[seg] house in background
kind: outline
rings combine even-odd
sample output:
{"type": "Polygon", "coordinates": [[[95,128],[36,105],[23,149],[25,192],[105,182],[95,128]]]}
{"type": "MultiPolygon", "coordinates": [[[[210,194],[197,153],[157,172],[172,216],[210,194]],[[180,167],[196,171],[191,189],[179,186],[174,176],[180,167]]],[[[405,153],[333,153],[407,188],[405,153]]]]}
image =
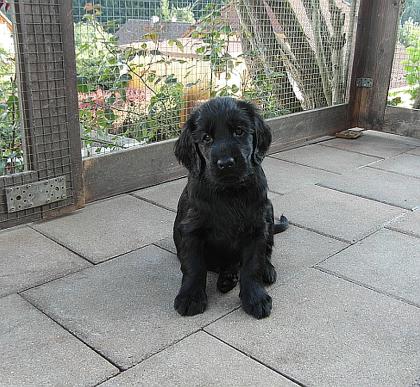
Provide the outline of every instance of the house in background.
{"type": "Polygon", "coordinates": [[[14,53],[13,28],[13,25],[9,18],[4,13],[0,11],[0,48],[10,53],[14,53]]]}
{"type": "Polygon", "coordinates": [[[184,36],[186,32],[190,30],[192,24],[183,22],[159,21],[154,22],[153,18],[150,20],[130,19],[120,27],[116,33],[119,45],[126,45],[145,41],[145,35],[152,33],[158,34],[160,42],[171,39],[178,39],[184,36]]]}

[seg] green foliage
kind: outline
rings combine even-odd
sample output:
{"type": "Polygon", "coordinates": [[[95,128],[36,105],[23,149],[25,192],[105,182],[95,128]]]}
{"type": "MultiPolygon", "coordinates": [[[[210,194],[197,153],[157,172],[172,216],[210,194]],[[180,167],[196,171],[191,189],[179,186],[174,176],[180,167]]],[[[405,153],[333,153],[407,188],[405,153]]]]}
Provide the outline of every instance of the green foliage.
{"type": "Polygon", "coordinates": [[[388,105],[393,106],[397,106],[401,104],[402,102],[402,98],[399,96],[391,97],[390,95],[387,102],[388,105]]]}
{"type": "MultiPolygon", "coordinates": [[[[102,144],[96,149],[120,147],[117,143],[119,137],[111,136],[115,134],[133,138],[143,143],[168,138],[179,132],[178,122],[183,104],[183,84],[178,81],[173,74],[168,74],[158,77],[149,67],[154,63],[160,63],[170,64],[172,60],[163,58],[158,49],[158,33],[149,33],[144,37],[152,44],[142,43],[139,48],[131,47],[121,47],[117,45],[115,37],[106,30],[110,23],[104,24],[99,22],[97,15],[92,14],[85,17],[83,21],[75,24],[76,60],[78,76],[79,105],[80,119],[83,133],[82,137],[86,144],[102,144]],[[127,87],[131,77],[130,73],[137,75],[152,95],[147,107],[143,94],[127,87]],[[136,68],[135,63],[142,63],[140,70],[136,68]]],[[[181,41],[173,40],[168,42],[182,51],[183,47],[181,41]]]]}
{"type": "Polygon", "coordinates": [[[222,72],[226,72],[226,78],[230,79],[231,73],[239,61],[231,56],[229,52],[229,44],[235,34],[232,30],[221,17],[221,5],[216,3],[210,3],[205,7],[206,13],[199,21],[197,28],[192,34],[192,38],[199,39],[204,43],[195,48],[196,54],[198,54],[201,60],[209,62],[211,71],[210,86],[210,94],[212,97],[218,95],[235,95],[239,89],[238,85],[226,86],[217,91],[215,78],[219,76],[222,72]]]}
{"type": "Polygon", "coordinates": [[[97,21],[96,17],[92,15],[86,15],[84,21],[75,24],[75,40],[76,64],[78,79],[78,91],[85,93],[93,92],[100,88],[106,90],[118,90],[127,87],[129,79],[128,70],[125,64],[124,58],[119,50],[115,36],[107,32],[101,23],[97,21]]]}
{"type": "Polygon", "coordinates": [[[399,30],[399,41],[406,47],[410,46],[415,45],[418,40],[419,38],[420,40],[420,26],[418,22],[414,22],[411,18],[403,24],[399,30]]]}
{"type": "Polygon", "coordinates": [[[161,0],[160,18],[164,21],[176,21],[180,22],[193,23],[195,22],[193,10],[195,4],[191,5],[182,6],[176,5],[171,5],[169,0],[161,0]]]}
{"type": "Polygon", "coordinates": [[[255,103],[262,111],[264,118],[273,118],[290,113],[291,112],[279,108],[277,100],[275,97],[275,92],[273,82],[273,80],[285,75],[280,73],[271,74],[271,78],[263,73],[261,73],[256,76],[246,84],[243,93],[244,100],[255,103]]]}
{"type": "MultiPolygon", "coordinates": [[[[122,47],[118,45],[112,31],[114,27],[112,22],[102,23],[99,18],[103,10],[99,7],[91,7],[83,20],[75,25],[76,54],[78,78],[80,119],[83,131],[83,138],[86,144],[98,144],[98,137],[102,142],[99,151],[104,147],[114,148],[119,146],[111,140],[109,135],[115,134],[136,139],[141,143],[166,139],[176,136],[179,132],[179,120],[184,107],[184,91],[194,85],[187,83],[170,73],[157,76],[152,68],[154,64],[162,63],[166,65],[184,61],[170,57],[163,56],[159,49],[159,36],[157,32],[152,32],[143,36],[148,41],[136,46],[122,47]],[[128,94],[135,92],[127,88],[129,79],[128,74],[133,74],[141,81],[147,90],[148,98],[129,98],[128,94]]],[[[272,77],[265,74],[243,86],[235,84],[232,75],[237,65],[243,62],[243,58],[233,58],[229,52],[229,44],[235,34],[221,16],[221,6],[211,2],[205,8],[206,13],[198,22],[192,37],[199,40],[200,44],[196,48],[199,59],[210,64],[210,96],[223,95],[240,96],[257,103],[264,111],[267,118],[286,113],[279,111],[273,93],[272,77]],[[216,85],[223,75],[227,79],[224,86],[216,85]]],[[[166,0],[161,0],[161,17],[165,20],[171,19],[177,10],[166,0]]],[[[176,46],[181,53],[184,48],[180,40],[173,39],[168,41],[169,46],[176,46]]]]}
{"type": "Polygon", "coordinates": [[[16,81],[14,56],[0,48],[0,169],[0,174],[7,173],[13,173],[23,171],[23,164],[21,144],[21,134],[19,110],[19,104],[16,81]]]}
{"type": "Polygon", "coordinates": [[[142,142],[146,141],[150,142],[159,141],[175,137],[179,134],[179,119],[181,112],[184,107],[183,94],[184,85],[181,83],[171,74],[160,80],[162,84],[151,99],[146,112],[136,117],[134,121],[128,128],[124,135],[134,138],[142,142]]]}
{"type": "Polygon", "coordinates": [[[401,23],[403,24],[410,19],[411,19],[415,22],[420,23],[420,0],[404,0],[403,5],[403,11],[401,17],[401,23]]]}
{"type": "Polygon", "coordinates": [[[420,97],[420,29],[415,29],[409,37],[410,46],[407,49],[408,59],[403,62],[405,73],[405,77],[410,88],[410,93],[412,94],[412,98],[416,101],[414,108],[420,108],[420,106],[417,106],[417,102],[420,97]]]}

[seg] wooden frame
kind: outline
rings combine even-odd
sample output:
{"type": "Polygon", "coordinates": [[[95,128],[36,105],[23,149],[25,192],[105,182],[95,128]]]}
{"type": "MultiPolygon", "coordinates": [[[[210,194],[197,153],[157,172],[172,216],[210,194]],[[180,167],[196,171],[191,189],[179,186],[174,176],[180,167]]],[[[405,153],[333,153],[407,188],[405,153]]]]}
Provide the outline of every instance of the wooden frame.
{"type": "MultiPolygon", "coordinates": [[[[174,139],[116,152],[104,155],[90,157],[83,160],[83,176],[86,202],[92,201],[150,186],[187,175],[185,169],[179,165],[173,154],[174,139]]],[[[268,121],[273,133],[273,140],[270,153],[276,152],[287,147],[296,146],[318,137],[330,135],[347,128],[346,117],[348,105],[344,104],[335,106],[283,116],[268,121]]]]}
{"type": "Polygon", "coordinates": [[[23,143],[26,155],[25,165],[28,171],[11,175],[0,176],[0,229],[69,212],[84,205],[81,171],[82,165],[80,131],[77,95],[73,26],[69,21],[72,17],[71,2],[64,0],[54,0],[50,2],[35,2],[28,0],[14,0],[17,56],[20,92],[19,97],[23,143]],[[9,214],[7,208],[5,188],[49,179],[58,176],[65,177],[68,189],[66,193],[67,197],[60,201],[9,214]],[[43,16],[47,16],[45,23],[41,23],[43,16]],[[52,36],[58,37],[52,40],[52,36]]]}
{"type": "Polygon", "coordinates": [[[411,137],[420,139],[420,109],[411,109],[403,108],[399,107],[387,106],[385,110],[384,125],[383,123],[382,131],[399,135],[411,137]]]}
{"type": "MultiPolygon", "coordinates": [[[[302,145],[316,138],[333,135],[338,132],[356,126],[420,138],[420,110],[386,107],[387,96],[397,35],[400,6],[400,0],[360,0],[354,57],[349,94],[349,103],[335,106],[282,116],[268,121],[273,133],[273,141],[269,152],[274,153],[283,149],[302,145]],[[370,78],[373,82],[373,87],[358,87],[356,83],[359,78],[370,78]]],[[[174,139],[93,157],[82,160],[77,95],[73,24],[68,22],[72,17],[71,2],[64,0],[54,0],[50,6],[60,7],[55,16],[59,22],[63,54],[63,76],[66,102],[66,133],[69,145],[68,156],[71,160],[71,166],[67,173],[68,185],[72,187],[69,200],[59,206],[50,205],[34,209],[24,214],[4,215],[5,196],[0,193],[0,228],[56,215],[82,207],[84,203],[143,188],[184,176],[186,171],[176,160],[173,153],[174,139]]],[[[19,14],[19,35],[22,40],[18,50],[19,64],[23,75],[21,82],[23,89],[22,107],[26,146],[30,148],[29,166],[31,170],[21,174],[0,177],[0,190],[9,186],[27,183],[50,177],[51,168],[44,168],[45,172],[39,172],[39,163],[47,163],[46,156],[36,150],[43,145],[38,144],[34,134],[34,123],[39,117],[35,116],[29,77],[35,62],[28,60],[25,46],[28,40],[25,36],[35,33],[26,29],[25,15],[30,15],[31,7],[37,7],[28,0],[15,0],[19,14]]],[[[51,177],[58,172],[53,171],[51,177]]]]}

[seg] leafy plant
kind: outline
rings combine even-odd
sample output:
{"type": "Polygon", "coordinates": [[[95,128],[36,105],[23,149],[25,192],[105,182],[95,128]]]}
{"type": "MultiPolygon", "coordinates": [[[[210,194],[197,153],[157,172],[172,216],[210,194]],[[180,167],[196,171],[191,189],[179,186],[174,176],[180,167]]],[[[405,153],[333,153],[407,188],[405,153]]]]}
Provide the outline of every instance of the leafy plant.
{"type": "Polygon", "coordinates": [[[176,21],[189,23],[193,23],[195,22],[193,10],[195,4],[187,5],[183,7],[175,6],[172,3],[171,5],[169,0],[161,0],[161,8],[160,13],[162,20],[167,21],[176,21]]]}
{"type": "Polygon", "coordinates": [[[105,90],[120,90],[126,88],[129,80],[128,69],[125,63],[124,58],[119,51],[116,39],[114,35],[107,32],[101,23],[98,22],[95,15],[86,15],[83,21],[75,24],[74,28],[75,32],[76,67],[78,76],[78,91],[85,93],[94,92],[99,88],[105,90]]]}
{"type": "Polygon", "coordinates": [[[16,81],[15,66],[14,56],[3,49],[0,49],[0,159],[1,169],[0,173],[4,173],[8,174],[23,171],[23,166],[20,120],[19,103],[16,81]]]}
{"type": "Polygon", "coordinates": [[[215,3],[208,3],[205,8],[206,14],[198,21],[196,30],[192,34],[192,38],[199,39],[203,42],[195,50],[201,60],[209,62],[211,71],[209,88],[211,97],[218,95],[235,95],[239,90],[239,85],[225,86],[218,90],[215,81],[222,72],[226,72],[226,80],[230,79],[232,70],[239,63],[237,59],[233,57],[229,52],[229,44],[235,34],[231,28],[221,16],[221,11],[222,5],[215,3]]]}
{"type": "Polygon", "coordinates": [[[406,47],[411,46],[416,44],[416,40],[420,35],[420,26],[418,22],[415,22],[411,19],[409,19],[403,23],[399,30],[399,41],[406,47]]]}
{"type": "MultiPolygon", "coordinates": [[[[276,99],[274,96],[275,92],[273,82],[274,75],[272,78],[263,73],[261,73],[251,78],[249,76],[245,83],[242,95],[245,100],[255,103],[261,110],[265,119],[272,118],[290,113],[287,109],[281,109],[278,104],[276,99]]],[[[278,77],[284,76],[282,73],[275,76],[278,77]]]]}
{"type": "Polygon", "coordinates": [[[184,85],[177,80],[173,75],[167,75],[155,95],[151,97],[150,102],[145,113],[137,116],[124,134],[137,140],[143,142],[145,141],[150,142],[165,140],[179,135],[179,119],[181,112],[184,107],[183,94],[184,85]]]}
{"type": "Polygon", "coordinates": [[[405,73],[405,77],[408,83],[411,87],[410,92],[414,101],[413,108],[420,109],[420,29],[414,29],[411,33],[408,38],[410,45],[407,49],[408,59],[402,62],[404,66],[405,73]]]}
{"type": "MultiPolygon", "coordinates": [[[[151,68],[153,64],[162,63],[169,64],[176,59],[163,58],[159,50],[159,36],[154,31],[143,36],[148,40],[137,47],[130,46],[126,47],[118,46],[115,37],[107,31],[111,23],[103,24],[97,20],[100,9],[86,16],[83,21],[75,25],[76,31],[76,57],[78,73],[79,104],[80,118],[83,131],[82,137],[87,145],[91,144],[102,145],[96,148],[100,152],[102,148],[116,148],[121,147],[118,143],[122,136],[134,138],[141,143],[160,140],[173,136],[179,131],[178,122],[183,103],[182,94],[183,84],[178,81],[172,73],[157,77],[151,68]],[[145,91],[128,88],[128,84],[132,76],[136,76],[143,84],[149,95],[147,104],[145,91]]],[[[176,39],[168,42],[183,50],[182,43],[176,39]]]]}

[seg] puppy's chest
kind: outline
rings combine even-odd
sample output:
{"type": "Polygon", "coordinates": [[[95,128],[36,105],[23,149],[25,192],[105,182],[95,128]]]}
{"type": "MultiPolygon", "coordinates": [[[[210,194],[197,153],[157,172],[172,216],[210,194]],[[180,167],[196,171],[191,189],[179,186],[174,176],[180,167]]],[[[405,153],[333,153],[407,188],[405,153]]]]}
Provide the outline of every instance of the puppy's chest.
{"type": "Polygon", "coordinates": [[[208,223],[213,238],[219,240],[232,240],[242,238],[252,234],[255,229],[262,226],[263,213],[260,209],[245,203],[239,204],[235,203],[235,205],[220,205],[213,209],[208,217],[208,223]]]}

